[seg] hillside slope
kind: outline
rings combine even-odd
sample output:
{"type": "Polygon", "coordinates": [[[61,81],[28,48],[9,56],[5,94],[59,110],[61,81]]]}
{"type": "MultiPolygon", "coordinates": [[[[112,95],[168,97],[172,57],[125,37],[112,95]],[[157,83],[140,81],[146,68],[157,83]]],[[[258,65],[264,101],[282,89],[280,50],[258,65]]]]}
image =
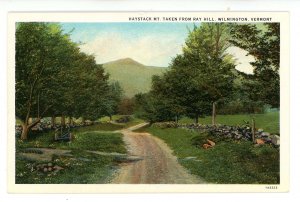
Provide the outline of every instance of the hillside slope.
{"type": "Polygon", "coordinates": [[[137,62],[130,58],[121,59],[103,64],[104,69],[110,74],[110,80],[119,82],[124,91],[124,95],[128,97],[133,97],[135,94],[140,93],[148,92],[151,87],[151,79],[153,75],[161,75],[167,68],[162,67],[158,67],[146,66],[142,64],[137,62]]]}

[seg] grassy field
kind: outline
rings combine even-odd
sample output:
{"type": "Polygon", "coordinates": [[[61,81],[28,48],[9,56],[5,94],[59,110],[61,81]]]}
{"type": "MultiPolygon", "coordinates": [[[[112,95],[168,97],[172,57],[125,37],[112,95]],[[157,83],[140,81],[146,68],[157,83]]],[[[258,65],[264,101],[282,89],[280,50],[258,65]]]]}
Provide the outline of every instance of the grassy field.
{"type": "MultiPolygon", "coordinates": [[[[127,123],[117,124],[120,126],[124,128],[124,127],[128,127],[139,124],[144,122],[144,120],[137,118],[133,116],[129,116],[131,117],[131,120],[127,123]]],[[[101,122],[104,123],[110,122],[110,119],[107,115],[106,117],[104,117],[98,120],[101,122]]],[[[125,115],[113,115],[112,117],[112,121],[116,121],[117,120],[123,116],[125,115]]],[[[115,123],[114,125],[116,125],[115,123]]]]}
{"type": "Polygon", "coordinates": [[[205,133],[198,133],[190,130],[180,129],[161,129],[153,127],[149,127],[140,130],[144,130],[162,139],[170,146],[174,153],[178,158],[180,163],[192,173],[199,176],[209,183],[226,184],[275,184],[279,183],[279,154],[278,150],[269,145],[264,145],[260,147],[254,147],[252,143],[249,141],[217,140],[205,133]],[[208,138],[216,142],[216,146],[207,150],[203,149],[201,146],[208,138]],[[191,156],[193,159],[186,158],[191,156]]]}
{"type": "Polygon", "coordinates": [[[89,150],[107,152],[127,153],[125,145],[122,139],[122,134],[109,132],[111,131],[123,128],[128,125],[116,125],[108,123],[99,124],[80,128],[70,131],[74,134],[75,138],[72,142],[58,142],[54,141],[54,132],[40,133],[31,134],[29,139],[25,141],[17,140],[16,143],[16,149],[17,153],[23,151],[27,148],[46,148],[71,150],[72,156],[59,156],[53,155],[52,160],[49,162],[34,160],[30,160],[17,155],[16,160],[16,183],[21,184],[45,184],[52,183],[57,184],[61,183],[66,184],[104,183],[110,180],[112,174],[118,165],[115,158],[116,157],[93,154],[86,151],[89,150]],[[52,172],[45,173],[35,169],[38,164],[51,163],[64,168],[64,169],[56,173],[52,172]]]}
{"type": "MultiPolygon", "coordinates": [[[[260,114],[256,114],[242,115],[244,114],[238,115],[217,115],[216,120],[218,124],[233,125],[240,125],[244,124],[244,121],[249,121],[250,124],[251,122],[252,116],[255,120],[257,128],[261,128],[268,132],[273,133],[280,133],[279,125],[279,112],[268,112],[270,113],[260,114]]],[[[204,124],[211,124],[211,116],[207,116],[207,117],[199,119],[199,123],[204,124]]],[[[191,119],[187,118],[183,118],[179,120],[179,123],[191,123],[195,122],[191,119]]]]}

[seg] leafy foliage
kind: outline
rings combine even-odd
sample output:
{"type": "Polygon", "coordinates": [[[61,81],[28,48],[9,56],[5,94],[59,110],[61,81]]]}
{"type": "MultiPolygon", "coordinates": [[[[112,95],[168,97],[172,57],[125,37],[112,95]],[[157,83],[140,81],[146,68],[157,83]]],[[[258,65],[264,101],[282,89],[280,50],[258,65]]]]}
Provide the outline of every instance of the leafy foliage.
{"type": "Polygon", "coordinates": [[[31,22],[29,23],[18,23],[16,33],[16,116],[22,120],[23,124],[23,130],[21,138],[26,139],[29,130],[45,116],[50,116],[54,117],[58,115],[94,120],[106,115],[111,115],[116,113],[117,107],[121,97],[121,87],[116,83],[108,84],[109,75],[104,72],[102,65],[96,64],[94,56],[85,54],[81,52],[77,44],[71,41],[69,34],[63,34],[61,27],[57,24],[51,23],[39,23],[31,22]],[[29,117],[35,117],[38,119],[33,123],[29,123],[29,117]]]}
{"type": "Polygon", "coordinates": [[[255,25],[251,24],[247,24],[235,25],[231,33],[233,36],[231,42],[236,46],[248,51],[248,54],[254,56],[255,60],[252,64],[254,68],[254,76],[244,75],[247,79],[244,85],[250,93],[249,98],[253,100],[259,100],[274,107],[279,108],[280,101],[279,96],[280,83],[279,78],[280,56],[280,23],[264,23],[264,29],[260,29],[255,25]]]}
{"type": "Polygon", "coordinates": [[[222,23],[204,23],[199,27],[195,27],[189,34],[186,40],[186,43],[183,49],[183,54],[175,56],[171,64],[170,69],[161,76],[154,76],[152,80],[152,88],[149,95],[148,102],[153,99],[151,114],[156,112],[156,117],[152,115],[151,118],[157,121],[174,119],[178,120],[178,116],[186,115],[196,119],[196,123],[199,117],[209,114],[212,103],[218,102],[230,96],[233,89],[233,83],[235,76],[232,72],[234,65],[230,56],[225,52],[229,46],[229,33],[230,27],[222,23]]]}

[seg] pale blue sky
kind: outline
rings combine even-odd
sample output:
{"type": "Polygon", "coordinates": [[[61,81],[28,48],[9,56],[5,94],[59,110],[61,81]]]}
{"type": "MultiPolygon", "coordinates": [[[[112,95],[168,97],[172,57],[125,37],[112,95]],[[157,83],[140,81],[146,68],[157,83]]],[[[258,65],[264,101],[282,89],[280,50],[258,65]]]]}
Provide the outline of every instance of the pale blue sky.
{"type": "Polygon", "coordinates": [[[181,52],[182,46],[188,34],[188,30],[193,28],[193,23],[138,23],[62,23],[61,24],[66,33],[72,30],[71,34],[71,39],[76,42],[80,42],[84,43],[81,47],[82,50],[90,54],[94,54],[98,63],[102,63],[123,58],[129,57],[146,65],[161,66],[168,66],[172,57],[181,52]]]}
{"type": "MultiPolygon", "coordinates": [[[[81,49],[84,52],[95,55],[96,60],[99,65],[107,62],[124,58],[131,58],[145,65],[154,66],[167,67],[176,55],[182,53],[182,47],[188,34],[189,30],[193,28],[194,24],[192,23],[174,23],[130,22],[114,23],[61,23],[62,27],[66,33],[71,31],[71,39],[76,42],[82,42],[81,49]]],[[[236,69],[248,73],[252,73],[253,69],[249,63],[255,60],[250,56],[246,56],[247,52],[235,47],[232,47],[227,51],[237,59],[237,63],[236,69]]]]}

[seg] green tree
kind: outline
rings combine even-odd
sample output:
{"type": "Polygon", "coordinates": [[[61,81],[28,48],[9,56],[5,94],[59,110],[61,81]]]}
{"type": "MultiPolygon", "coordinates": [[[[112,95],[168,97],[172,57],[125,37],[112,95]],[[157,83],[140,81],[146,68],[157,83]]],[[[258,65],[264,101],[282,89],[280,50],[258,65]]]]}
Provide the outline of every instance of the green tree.
{"type": "Polygon", "coordinates": [[[130,98],[124,97],[124,99],[123,97],[119,103],[118,108],[118,113],[124,115],[132,115],[134,112],[135,103],[135,99],[134,98],[130,98]]]}
{"type": "Polygon", "coordinates": [[[66,54],[64,54],[69,44],[67,41],[68,35],[63,35],[61,31],[56,24],[42,23],[17,23],[16,38],[16,54],[15,58],[16,62],[16,82],[15,86],[16,92],[16,116],[20,118],[23,122],[22,126],[23,130],[21,135],[21,139],[27,139],[28,131],[36,124],[40,121],[42,116],[46,114],[49,109],[54,105],[52,97],[57,89],[52,87],[53,81],[63,69],[66,63],[65,58],[66,54]],[[33,123],[29,123],[29,117],[37,117],[33,123]]]}
{"type": "Polygon", "coordinates": [[[62,116],[62,125],[64,125],[66,116],[86,119],[95,120],[100,117],[115,112],[121,95],[121,88],[116,84],[109,85],[109,75],[105,73],[102,65],[97,65],[94,56],[85,54],[81,52],[77,44],[70,40],[69,34],[64,34],[61,28],[58,24],[48,23],[18,23],[16,33],[16,116],[20,118],[23,122],[23,130],[21,135],[21,139],[27,139],[29,130],[45,116],[49,116],[54,117],[58,115],[62,116]],[[33,123],[29,123],[30,116],[36,118],[33,123]]]}
{"type": "Polygon", "coordinates": [[[231,56],[227,52],[227,50],[230,46],[229,39],[231,38],[230,33],[231,25],[223,23],[204,23],[199,27],[194,29],[189,35],[186,41],[186,45],[183,50],[183,55],[189,60],[187,60],[190,64],[196,70],[194,80],[200,91],[205,94],[205,98],[199,102],[210,102],[212,106],[212,124],[215,125],[216,109],[216,103],[217,103],[231,96],[233,88],[234,75],[232,71],[235,67],[231,56]]]}
{"type": "Polygon", "coordinates": [[[112,82],[109,86],[109,92],[107,96],[106,107],[106,115],[108,115],[109,116],[111,121],[112,121],[112,115],[114,115],[118,113],[119,107],[120,104],[123,96],[123,90],[120,85],[119,82],[112,82]]]}
{"type": "Polygon", "coordinates": [[[186,40],[182,55],[179,55],[173,59],[170,70],[165,73],[162,78],[154,79],[153,92],[160,100],[164,100],[171,105],[172,110],[177,116],[183,113],[195,119],[195,122],[198,122],[199,117],[207,114],[212,110],[212,124],[215,124],[216,108],[216,103],[231,96],[233,89],[234,74],[231,72],[234,67],[233,61],[231,56],[227,54],[226,50],[230,45],[228,41],[230,37],[229,33],[230,29],[228,25],[221,23],[202,23],[200,27],[195,27],[189,34],[186,40]]]}
{"type": "Polygon", "coordinates": [[[252,63],[251,63],[254,69],[254,74],[247,76],[245,84],[249,90],[249,97],[254,100],[263,102],[272,106],[273,107],[279,108],[280,100],[280,94],[279,96],[280,86],[279,68],[280,62],[280,23],[264,23],[261,27],[254,24],[236,24],[231,32],[232,36],[231,43],[247,51],[249,55],[252,55],[256,60],[252,63]]]}

